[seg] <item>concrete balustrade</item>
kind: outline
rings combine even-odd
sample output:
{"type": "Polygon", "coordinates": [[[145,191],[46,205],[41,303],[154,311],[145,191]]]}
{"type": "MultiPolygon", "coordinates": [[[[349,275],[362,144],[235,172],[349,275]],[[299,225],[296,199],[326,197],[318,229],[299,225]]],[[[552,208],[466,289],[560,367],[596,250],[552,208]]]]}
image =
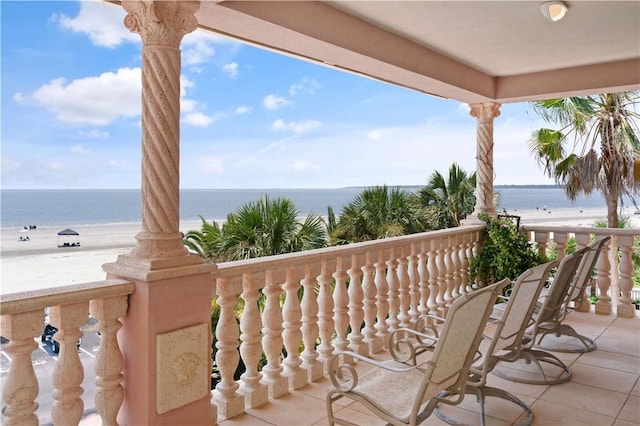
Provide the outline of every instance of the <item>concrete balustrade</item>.
{"type": "Polygon", "coordinates": [[[51,415],[54,424],[78,424],[83,414],[83,403],[81,397],[84,391],[81,385],[85,374],[96,378],[95,405],[104,425],[116,425],[116,417],[123,400],[122,375],[123,359],[116,334],[120,326],[119,319],[127,313],[127,298],[134,290],[133,284],[123,280],[106,280],[98,282],[4,295],[0,301],[1,323],[1,332],[9,341],[5,349],[11,358],[11,365],[3,385],[3,425],[38,425],[38,418],[35,414],[38,408],[36,401],[39,393],[39,385],[30,356],[37,348],[45,324],[45,309],[48,309],[49,323],[58,329],[55,337],[60,345],[58,359],[53,371],[52,382],[54,386],[53,394],[46,397],[54,399],[51,415]],[[80,327],[88,322],[90,313],[93,318],[97,319],[101,340],[95,364],[95,371],[85,371],[79,357],[76,345],[82,334],[80,327]]]}
{"type": "MultiPolygon", "coordinates": [[[[214,418],[229,419],[320,379],[326,374],[327,362],[333,353],[348,349],[366,355],[383,350],[388,335],[397,328],[411,326],[418,316],[427,313],[444,316],[453,300],[472,289],[468,279],[468,268],[479,246],[483,225],[471,225],[457,228],[251,260],[221,263],[211,273],[211,291],[221,311],[215,330],[216,343],[215,364],[221,378],[210,395],[214,418]],[[237,381],[234,375],[241,361],[246,369],[237,381]]],[[[126,359],[137,356],[128,347],[120,348],[117,333],[126,334],[121,322],[131,314],[128,299],[134,290],[134,284],[123,280],[109,280],[100,282],[1,296],[2,335],[10,339],[5,351],[13,359],[3,385],[3,424],[37,424],[38,381],[31,360],[44,324],[45,308],[49,309],[50,321],[57,327],[61,351],[52,380],[54,384],[53,405],[51,416],[56,424],[79,424],[82,411],[82,375],[94,376],[98,387],[94,396],[97,411],[104,425],[118,425],[117,415],[126,400],[126,359]],[[89,316],[96,319],[101,338],[94,372],[83,369],[74,344],[81,335],[80,326],[87,323],[89,316]]],[[[598,236],[611,235],[613,239],[600,256],[595,281],[601,296],[594,309],[597,314],[616,312],[618,316],[633,316],[631,303],[632,275],[631,250],[636,231],[587,228],[523,226],[541,251],[557,246],[561,258],[572,236],[580,248],[598,236]]],[[[183,297],[189,299],[190,293],[185,291],[183,297]]]]}
{"type": "MultiPolygon", "coordinates": [[[[611,240],[603,247],[596,265],[597,274],[595,281],[598,300],[595,305],[595,313],[606,315],[613,313],[620,317],[630,318],[635,315],[635,309],[631,302],[631,294],[633,287],[633,266],[631,254],[635,237],[640,235],[638,229],[620,229],[576,227],[544,226],[524,226],[523,229],[530,234],[530,241],[536,241],[539,251],[543,253],[555,244],[559,260],[565,256],[565,250],[571,237],[575,238],[577,249],[585,247],[594,240],[600,237],[611,236],[611,240]]],[[[589,304],[583,304],[582,310],[589,310],[589,304]]]]}

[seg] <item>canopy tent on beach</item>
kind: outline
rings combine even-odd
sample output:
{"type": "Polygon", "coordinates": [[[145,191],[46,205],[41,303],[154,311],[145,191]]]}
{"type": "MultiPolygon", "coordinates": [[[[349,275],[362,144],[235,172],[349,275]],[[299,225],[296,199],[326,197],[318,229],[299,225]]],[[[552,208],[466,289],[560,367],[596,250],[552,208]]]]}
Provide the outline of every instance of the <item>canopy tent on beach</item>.
{"type": "Polygon", "coordinates": [[[71,229],[67,228],[57,233],[58,237],[58,247],[76,247],[80,246],[79,237],[79,233],[71,229]]]}

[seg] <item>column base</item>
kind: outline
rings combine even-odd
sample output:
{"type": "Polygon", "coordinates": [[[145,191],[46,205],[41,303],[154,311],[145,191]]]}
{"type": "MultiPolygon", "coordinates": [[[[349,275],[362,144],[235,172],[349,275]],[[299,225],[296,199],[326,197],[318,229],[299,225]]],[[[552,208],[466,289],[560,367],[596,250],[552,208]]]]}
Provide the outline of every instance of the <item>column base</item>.
{"type": "Polygon", "coordinates": [[[636,313],[635,306],[629,303],[627,304],[618,304],[617,307],[617,316],[620,317],[627,318],[631,318],[635,317],[636,313]]]}

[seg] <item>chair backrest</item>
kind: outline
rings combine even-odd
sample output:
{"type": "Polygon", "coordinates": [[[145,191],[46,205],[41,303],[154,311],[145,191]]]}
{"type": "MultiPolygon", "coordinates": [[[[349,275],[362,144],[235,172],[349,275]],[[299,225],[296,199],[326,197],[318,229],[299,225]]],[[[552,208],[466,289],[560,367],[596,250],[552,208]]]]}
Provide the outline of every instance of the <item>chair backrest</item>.
{"type": "Polygon", "coordinates": [[[568,302],[569,293],[569,289],[574,280],[575,274],[582,259],[588,250],[586,247],[572,253],[564,258],[560,263],[557,269],[555,276],[552,281],[549,290],[545,295],[541,297],[541,305],[537,313],[533,333],[536,334],[538,326],[543,323],[552,322],[558,323],[563,313],[563,309],[568,302]]]}
{"type": "Polygon", "coordinates": [[[490,363],[488,358],[499,352],[507,350],[516,350],[521,343],[525,331],[532,319],[536,303],[552,269],[558,265],[558,261],[551,261],[531,268],[523,273],[517,278],[506,306],[485,355],[485,362],[490,363]]]}
{"type": "Polygon", "coordinates": [[[587,246],[587,253],[584,255],[575,275],[575,278],[570,289],[569,300],[577,305],[581,304],[585,289],[590,280],[594,268],[601,251],[604,246],[611,238],[610,235],[597,240],[593,243],[587,246]]]}
{"type": "Polygon", "coordinates": [[[456,299],[451,306],[442,328],[431,360],[425,363],[427,367],[420,391],[417,396],[422,397],[414,401],[414,412],[419,408],[421,404],[437,395],[441,391],[447,389],[464,389],[468,372],[479,344],[484,329],[497,297],[510,282],[506,279],[497,283],[470,293],[465,294],[456,299]]]}

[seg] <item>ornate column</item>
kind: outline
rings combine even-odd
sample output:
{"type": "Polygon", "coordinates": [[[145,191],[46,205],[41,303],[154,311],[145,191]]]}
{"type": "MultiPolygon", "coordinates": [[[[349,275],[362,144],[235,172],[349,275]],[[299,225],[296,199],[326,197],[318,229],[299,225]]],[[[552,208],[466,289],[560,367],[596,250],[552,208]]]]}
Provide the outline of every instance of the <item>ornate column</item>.
{"type": "Polygon", "coordinates": [[[142,58],[142,231],[136,236],[137,244],[129,255],[120,256],[118,263],[125,267],[137,269],[157,270],[201,263],[201,258],[190,255],[182,243],[182,237],[179,231],[179,200],[180,88],[181,54],[179,47],[183,36],[197,29],[197,20],[194,14],[199,8],[199,1],[155,1],[123,0],[122,5],[128,13],[123,23],[130,31],[139,34],[143,41],[142,58]]]}
{"type": "Polygon", "coordinates": [[[468,224],[477,223],[477,218],[479,214],[484,213],[494,217],[497,215],[493,201],[494,194],[493,187],[494,176],[493,161],[493,124],[494,118],[500,115],[499,109],[501,105],[495,102],[484,102],[482,103],[470,104],[470,115],[476,118],[477,122],[476,169],[476,205],[473,214],[463,224],[468,224]]]}
{"type": "Polygon", "coordinates": [[[135,283],[135,291],[129,298],[129,308],[122,320],[122,328],[117,336],[124,360],[123,380],[124,400],[117,417],[118,424],[210,424],[216,417],[216,411],[211,402],[210,382],[211,362],[211,301],[215,286],[212,274],[216,265],[205,264],[199,256],[191,255],[183,245],[179,227],[179,199],[180,87],[181,54],[179,47],[183,36],[197,28],[196,14],[200,1],[156,0],[122,0],[122,6],[128,13],[123,24],[142,38],[142,230],[136,237],[136,246],[129,254],[121,255],[115,263],[102,265],[108,277],[128,279],[135,283]]]}

